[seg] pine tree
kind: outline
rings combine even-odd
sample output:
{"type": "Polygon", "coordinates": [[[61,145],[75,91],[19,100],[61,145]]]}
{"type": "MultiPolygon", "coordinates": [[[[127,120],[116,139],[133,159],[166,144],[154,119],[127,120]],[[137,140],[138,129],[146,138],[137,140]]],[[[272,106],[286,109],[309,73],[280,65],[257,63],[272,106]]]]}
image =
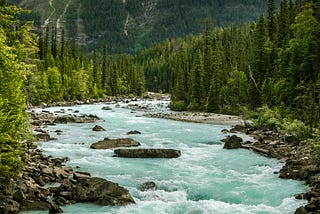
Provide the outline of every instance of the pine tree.
{"type": "Polygon", "coordinates": [[[208,19],[205,20],[204,40],[204,57],[203,61],[204,67],[204,77],[205,75],[204,82],[204,92],[206,97],[208,93],[210,88],[211,80],[213,72],[213,61],[212,57],[213,53],[212,47],[210,34],[212,30],[211,29],[212,22],[208,19]]]}
{"type": "Polygon", "coordinates": [[[204,75],[203,60],[202,54],[199,48],[196,53],[196,54],[192,69],[192,101],[190,106],[188,107],[191,109],[204,109],[204,105],[203,101],[204,95],[204,88],[203,79],[204,75]]]}
{"type": "Polygon", "coordinates": [[[275,1],[273,0],[268,0],[268,16],[267,20],[268,32],[269,37],[272,42],[275,42],[276,40],[277,25],[276,24],[276,15],[275,17],[276,12],[276,8],[275,1]]]}
{"type": "Polygon", "coordinates": [[[108,79],[107,72],[107,44],[108,43],[104,42],[103,49],[102,58],[103,56],[102,63],[102,74],[101,81],[102,89],[105,93],[107,90],[106,91],[107,83],[107,77],[108,79]]]}

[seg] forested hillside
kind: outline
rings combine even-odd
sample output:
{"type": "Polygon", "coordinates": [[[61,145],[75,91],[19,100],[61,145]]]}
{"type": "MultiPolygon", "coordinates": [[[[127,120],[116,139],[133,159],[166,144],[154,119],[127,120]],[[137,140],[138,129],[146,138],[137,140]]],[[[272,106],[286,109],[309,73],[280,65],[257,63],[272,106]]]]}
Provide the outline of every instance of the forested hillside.
{"type": "MultiPolygon", "coordinates": [[[[110,53],[116,53],[120,45],[126,53],[135,53],[144,48],[149,47],[156,42],[160,42],[172,38],[184,36],[188,34],[198,34],[202,29],[204,18],[210,18],[216,26],[226,26],[232,23],[238,25],[244,22],[251,21],[255,21],[259,15],[266,12],[267,5],[267,1],[263,0],[231,0],[227,1],[215,0],[196,1],[192,0],[151,0],[147,1],[143,0],[128,0],[124,1],[120,0],[51,0],[37,0],[33,1],[13,0],[7,2],[34,11],[26,17],[34,19],[39,31],[43,25],[57,26],[60,33],[63,27],[65,30],[66,38],[70,39],[75,38],[83,49],[91,52],[94,48],[101,51],[105,40],[110,44],[108,48],[110,53]]],[[[281,0],[276,0],[277,5],[281,0]]]]}
{"type": "Polygon", "coordinates": [[[214,27],[211,21],[207,20],[202,34],[198,36],[189,36],[184,39],[175,39],[155,46],[140,53],[137,58],[145,67],[146,90],[160,90],[172,92],[172,108],[179,110],[199,110],[203,111],[242,114],[249,109],[270,108],[275,110],[271,116],[278,118],[285,115],[293,119],[299,119],[311,127],[318,127],[320,108],[319,96],[320,46],[319,1],[314,1],[313,4],[303,2],[296,4],[290,1],[283,1],[278,9],[273,1],[269,0],[267,16],[261,15],[256,24],[247,23],[238,27],[233,25],[224,28],[214,27]]]}

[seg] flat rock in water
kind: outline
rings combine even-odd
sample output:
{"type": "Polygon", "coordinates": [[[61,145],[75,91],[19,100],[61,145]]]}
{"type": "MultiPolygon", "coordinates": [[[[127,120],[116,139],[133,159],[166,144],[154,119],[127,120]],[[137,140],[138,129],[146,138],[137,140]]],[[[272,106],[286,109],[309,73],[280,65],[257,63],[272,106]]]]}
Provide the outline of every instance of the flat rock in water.
{"type": "Polygon", "coordinates": [[[179,150],[171,149],[117,149],[113,152],[115,153],[117,157],[134,158],[177,158],[181,156],[181,152],[179,150]]]}
{"type": "Polygon", "coordinates": [[[110,139],[106,138],[104,140],[94,143],[90,146],[90,148],[95,149],[108,149],[120,147],[127,147],[140,146],[140,143],[130,138],[111,139],[110,139]]]}
{"type": "Polygon", "coordinates": [[[132,131],[127,132],[127,135],[130,135],[141,134],[141,132],[136,130],[132,131]]]}
{"type": "Polygon", "coordinates": [[[90,202],[95,204],[104,206],[111,205],[126,205],[131,203],[135,203],[134,199],[133,199],[128,190],[120,186],[116,183],[111,182],[106,180],[102,178],[90,177],[86,178],[84,177],[77,180],[76,191],[75,190],[76,195],[79,199],[80,202],[90,202]]]}
{"type": "Polygon", "coordinates": [[[102,107],[102,110],[107,110],[108,111],[112,110],[112,108],[108,106],[104,106],[106,107],[102,107]]]}

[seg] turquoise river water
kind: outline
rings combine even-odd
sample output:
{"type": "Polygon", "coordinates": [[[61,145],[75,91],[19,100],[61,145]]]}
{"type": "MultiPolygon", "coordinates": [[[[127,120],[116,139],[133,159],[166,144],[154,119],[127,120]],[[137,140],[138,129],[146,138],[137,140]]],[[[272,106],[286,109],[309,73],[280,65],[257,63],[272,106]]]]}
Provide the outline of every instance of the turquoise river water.
{"type": "MultiPolygon", "coordinates": [[[[90,204],[78,204],[62,207],[65,213],[165,213],[185,213],[192,214],[209,213],[226,214],[233,213],[286,214],[293,213],[297,207],[304,205],[306,201],[296,200],[293,196],[298,193],[307,191],[307,187],[298,181],[279,179],[275,172],[279,171],[282,165],[278,160],[266,158],[247,150],[223,150],[223,144],[220,140],[226,137],[220,130],[231,127],[226,126],[190,123],[143,117],[142,112],[129,110],[124,102],[120,105],[109,104],[113,111],[100,110],[108,104],[99,104],[67,107],[63,107],[66,111],[79,110],[80,114],[95,114],[104,120],[93,124],[59,124],[47,127],[52,137],[58,137],[53,141],[40,143],[40,148],[44,150],[45,154],[55,157],[69,157],[70,161],[66,164],[73,166],[77,170],[90,172],[94,176],[101,177],[120,184],[128,189],[137,203],[122,207],[103,207],[90,204]],[[181,150],[182,156],[176,159],[129,159],[113,157],[113,150],[98,150],[90,149],[91,144],[103,139],[104,137],[115,138],[130,137],[141,142],[141,147],[164,148],[172,148],[181,150]],[[157,190],[139,191],[139,186],[148,181],[156,182],[157,190]],[[91,130],[95,124],[105,127],[106,131],[102,132],[95,132],[91,130]],[[141,131],[141,135],[129,135],[125,134],[132,130],[141,131]],[[62,130],[62,135],[56,135],[55,130],[62,130]]],[[[45,109],[53,112],[61,109],[61,106],[45,109]]],[[[151,105],[157,106],[154,101],[151,105]]]]}

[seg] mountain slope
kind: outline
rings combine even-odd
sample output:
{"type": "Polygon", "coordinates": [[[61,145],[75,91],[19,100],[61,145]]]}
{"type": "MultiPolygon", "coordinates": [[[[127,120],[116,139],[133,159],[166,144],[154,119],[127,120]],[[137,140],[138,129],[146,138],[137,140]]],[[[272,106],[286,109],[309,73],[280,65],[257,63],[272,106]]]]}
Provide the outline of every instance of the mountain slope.
{"type": "Polygon", "coordinates": [[[154,0],[89,0],[36,0],[32,1],[20,0],[8,0],[8,3],[15,4],[21,7],[33,10],[32,18],[36,17],[36,23],[39,28],[41,24],[54,24],[61,28],[64,27],[69,38],[75,38],[79,41],[80,45],[88,50],[101,47],[104,40],[106,40],[110,51],[115,52],[118,50],[118,46],[121,45],[124,51],[133,53],[139,51],[141,48],[149,46],[155,42],[162,41],[167,38],[171,38],[181,36],[188,34],[196,34],[202,31],[204,18],[209,18],[213,21],[214,25],[225,26],[231,23],[239,24],[248,21],[255,21],[260,14],[265,12],[267,7],[267,1],[263,0],[154,0]]]}

